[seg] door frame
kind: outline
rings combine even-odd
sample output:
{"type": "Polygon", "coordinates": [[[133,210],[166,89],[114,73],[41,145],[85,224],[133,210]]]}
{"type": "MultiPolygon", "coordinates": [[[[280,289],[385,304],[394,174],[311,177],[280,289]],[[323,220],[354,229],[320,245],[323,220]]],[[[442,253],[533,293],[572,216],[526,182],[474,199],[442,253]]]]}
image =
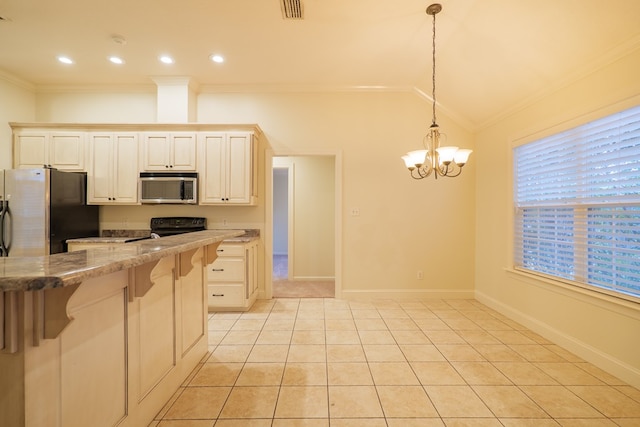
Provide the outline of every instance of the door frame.
{"type": "MultiPolygon", "coordinates": [[[[273,295],[272,273],[273,269],[273,157],[298,156],[326,156],[334,158],[334,237],[335,245],[334,250],[335,298],[341,298],[342,294],[342,179],[342,150],[320,150],[298,151],[274,150],[270,148],[265,151],[265,260],[265,298],[271,299],[273,295]]],[[[293,221],[290,217],[289,222],[293,221]]]]}

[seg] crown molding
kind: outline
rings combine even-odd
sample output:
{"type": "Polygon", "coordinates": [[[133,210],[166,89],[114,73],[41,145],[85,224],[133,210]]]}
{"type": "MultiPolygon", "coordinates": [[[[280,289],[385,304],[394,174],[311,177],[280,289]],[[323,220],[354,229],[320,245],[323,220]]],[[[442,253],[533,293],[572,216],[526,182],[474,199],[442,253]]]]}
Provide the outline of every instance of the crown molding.
{"type": "Polygon", "coordinates": [[[37,93],[146,93],[155,94],[157,89],[156,84],[135,84],[127,85],[120,84],[116,85],[36,85],[35,88],[37,93]]]}
{"type": "Polygon", "coordinates": [[[36,92],[36,86],[33,84],[10,73],[0,69],[0,79],[5,81],[11,84],[32,92],[36,92]]]}
{"type": "Polygon", "coordinates": [[[292,85],[288,84],[278,85],[267,84],[263,85],[259,84],[249,85],[215,85],[205,84],[200,86],[200,93],[309,93],[334,92],[411,92],[414,88],[406,86],[363,85],[292,85]]]}

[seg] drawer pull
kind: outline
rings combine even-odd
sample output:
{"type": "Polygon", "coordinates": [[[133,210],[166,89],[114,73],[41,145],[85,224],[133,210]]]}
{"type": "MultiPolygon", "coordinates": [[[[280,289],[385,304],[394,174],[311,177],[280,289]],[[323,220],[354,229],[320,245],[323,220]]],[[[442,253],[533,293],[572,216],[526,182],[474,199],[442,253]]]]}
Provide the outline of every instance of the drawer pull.
{"type": "Polygon", "coordinates": [[[223,268],[219,269],[212,268],[214,269],[211,270],[215,272],[216,271],[221,272],[225,270],[223,268]]]}
{"type": "Polygon", "coordinates": [[[217,252],[224,252],[224,249],[217,249],[217,252]]]}
{"type": "Polygon", "coordinates": [[[212,294],[213,297],[224,297],[224,294],[212,294]]]}

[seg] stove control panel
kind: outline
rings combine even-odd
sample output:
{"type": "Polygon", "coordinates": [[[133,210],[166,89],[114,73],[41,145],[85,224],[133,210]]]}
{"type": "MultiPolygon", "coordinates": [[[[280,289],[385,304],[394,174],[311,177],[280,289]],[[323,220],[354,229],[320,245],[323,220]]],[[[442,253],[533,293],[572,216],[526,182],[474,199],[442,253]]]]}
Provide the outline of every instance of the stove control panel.
{"type": "Polygon", "coordinates": [[[150,226],[152,231],[162,229],[206,229],[206,218],[200,217],[157,217],[151,219],[150,226]]]}

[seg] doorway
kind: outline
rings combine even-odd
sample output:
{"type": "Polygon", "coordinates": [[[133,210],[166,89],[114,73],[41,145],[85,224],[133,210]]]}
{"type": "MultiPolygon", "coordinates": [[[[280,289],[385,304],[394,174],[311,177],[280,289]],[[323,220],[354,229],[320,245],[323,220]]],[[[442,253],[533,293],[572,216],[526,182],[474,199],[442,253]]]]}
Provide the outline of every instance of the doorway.
{"type": "Polygon", "coordinates": [[[336,211],[335,156],[312,155],[290,156],[275,156],[272,160],[272,227],[273,231],[272,248],[272,273],[273,297],[282,298],[331,298],[336,296],[335,280],[336,276],[335,259],[336,211]]]}

